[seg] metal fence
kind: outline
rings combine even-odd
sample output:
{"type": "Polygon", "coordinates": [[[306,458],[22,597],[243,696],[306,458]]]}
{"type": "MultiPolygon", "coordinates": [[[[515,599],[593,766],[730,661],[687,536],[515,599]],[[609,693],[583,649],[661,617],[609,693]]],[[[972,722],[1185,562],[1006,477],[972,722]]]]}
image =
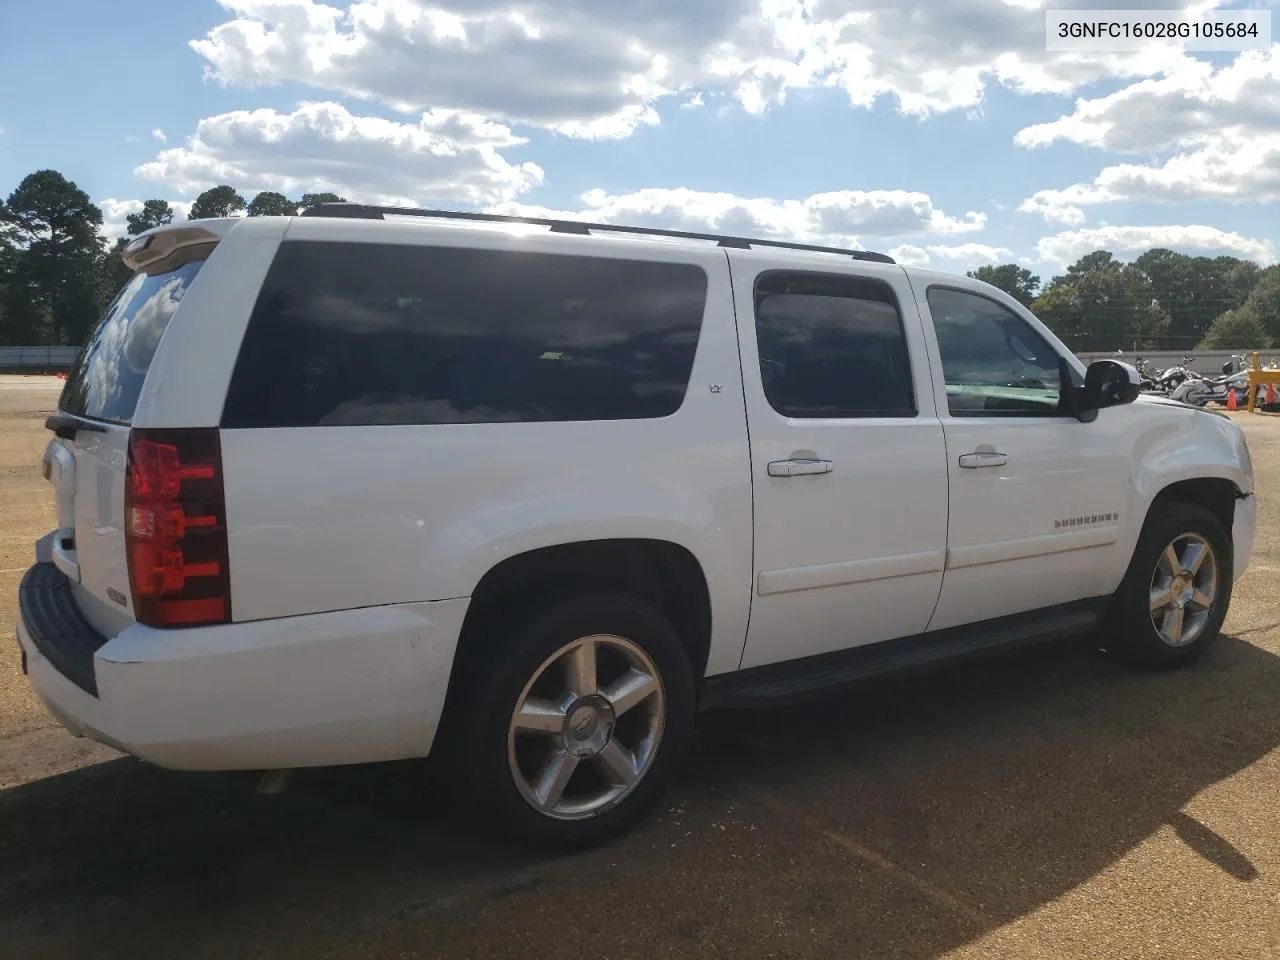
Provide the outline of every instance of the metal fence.
{"type": "MultiPolygon", "coordinates": [[[[1250,363],[1253,351],[1244,350],[1230,351],[1207,350],[1202,352],[1193,350],[1179,351],[1132,351],[1121,352],[1081,352],[1076,355],[1087,364],[1098,359],[1114,359],[1131,363],[1140,357],[1146,360],[1151,368],[1158,370],[1180,363],[1183,357],[1189,355],[1193,358],[1187,366],[1197,373],[1212,376],[1221,376],[1222,365],[1234,355],[1244,355],[1250,363]]],[[[1258,351],[1261,364],[1265,367],[1274,360],[1280,362],[1280,350],[1258,351]]]]}
{"type": "Polygon", "coordinates": [[[0,346],[0,372],[16,373],[27,372],[68,372],[74,363],[79,350],[79,346],[0,346]]]}

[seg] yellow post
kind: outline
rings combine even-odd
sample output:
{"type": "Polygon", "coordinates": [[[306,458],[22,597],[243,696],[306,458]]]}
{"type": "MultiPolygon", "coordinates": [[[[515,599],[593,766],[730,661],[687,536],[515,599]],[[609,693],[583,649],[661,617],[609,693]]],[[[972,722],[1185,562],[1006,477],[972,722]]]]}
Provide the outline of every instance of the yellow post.
{"type": "Polygon", "coordinates": [[[1280,369],[1271,368],[1263,369],[1260,360],[1260,354],[1255,351],[1252,355],[1253,367],[1248,371],[1249,395],[1246,408],[1250,413],[1255,412],[1257,391],[1260,386],[1271,385],[1280,386],[1280,369]]]}
{"type": "Polygon", "coordinates": [[[1255,351],[1252,354],[1252,368],[1247,379],[1248,381],[1248,394],[1246,410],[1249,414],[1255,412],[1255,404],[1257,389],[1254,378],[1254,372],[1260,370],[1260,361],[1259,352],[1255,351]]]}

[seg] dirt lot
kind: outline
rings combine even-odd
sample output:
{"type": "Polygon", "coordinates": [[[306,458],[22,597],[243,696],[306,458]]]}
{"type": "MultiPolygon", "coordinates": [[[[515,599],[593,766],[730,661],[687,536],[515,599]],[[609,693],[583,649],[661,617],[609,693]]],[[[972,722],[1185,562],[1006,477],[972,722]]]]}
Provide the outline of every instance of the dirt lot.
{"type": "Polygon", "coordinates": [[[413,764],[303,774],[281,796],[254,796],[241,778],[164,772],[70,737],[52,722],[22,678],[12,637],[18,579],[54,513],[37,469],[58,384],[0,377],[0,944],[0,954],[17,958],[257,958],[561,957],[1086,958],[1280,958],[1280,633],[1280,508],[1266,492],[1280,490],[1280,417],[1237,415],[1248,431],[1263,496],[1255,562],[1238,586],[1225,637],[1200,666],[1164,676],[1128,672],[1080,643],[1060,645],[819,706],[743,717],[722,716],[703,734],[660,813],[632,837],[582,856],[541,861],[466,834],[437,804],[430,771],[413,764]]]}

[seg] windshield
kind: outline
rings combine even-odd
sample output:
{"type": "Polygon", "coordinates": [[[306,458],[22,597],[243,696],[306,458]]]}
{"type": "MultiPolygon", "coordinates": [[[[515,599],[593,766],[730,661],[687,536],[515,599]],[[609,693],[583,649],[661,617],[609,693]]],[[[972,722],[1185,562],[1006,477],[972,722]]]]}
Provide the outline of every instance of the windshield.
{"type": "Polygon", "coordinates": [[[81,351],[62,393],[59,406],[64,412],[128,425],[132,420],[147,372],[164,331],[203,263],[204,259],[192,259],[169,271],[154,274],[138,273],[125,285],[110,305],[96,330],[81,351]]]}

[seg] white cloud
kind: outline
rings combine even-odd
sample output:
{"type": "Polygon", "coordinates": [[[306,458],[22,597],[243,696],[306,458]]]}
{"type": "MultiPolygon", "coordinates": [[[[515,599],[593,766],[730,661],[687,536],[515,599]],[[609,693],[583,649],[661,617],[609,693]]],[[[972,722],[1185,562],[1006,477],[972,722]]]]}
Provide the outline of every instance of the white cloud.
{"type": "Polygon", "coordinates": [[[1269,50],[1243,53],[1217,69],[1207,61],[1195,61],[1164,77],[1134,83],[1104,97],[1078,100],[1071,114],[1020,130],[1014,142],[1028,148],[1044,147],[1061,140],[1115,152],[1141,154],[1147,162],[1128,162],[1105,167],[1090,181],[1035,193],[1019,209],[1041,214],[1052,224],[1078,226],[1085,221],[1084,206],[1111,203],[1163,203],[1200,200],[1259,203],[1280,201],[1280,44],[1269,50]]]}
{"type": "MultiPolygon", "coordinates": [[[[978,107],[990,82],[1024,93],[1066,94],[1107,77],[1146,78],[1179,69],[1189,57],[1167,43],[1133,54],[1062,54],[1044,50],[1045,14],[1031,4],[1006,0],[762,0],[396,0],[360,0],[344,10],[315,0],[218,0],[232,17],[190,44],[207,62],[207,75],[226,85],[253,87],[293,82],[384,103],[407,113],[442,106],[545,127],[576,137],[623,137],[640,125],[660,122],[657,107],[664,98],[714,90],[731,91],[743,108],[755,114],[783,100],[789,90],[828,86],[843,89],[853,104],[868,107],[886,95],[904,112],[918,115],[978,107]]],[[[1129,7],[1187,7],[1187,0],[1129,0],[1129,7]]],[[[1055,7],[1088,7],[1098,0],[1056,0],[1055,7]]]]}
{"type": "Polygon", "coordinates": [[[151,131],[151,138],[160,142],[166,142],[168,138],[164,131],[160,128],[156,128],[151,131]]]}
{"type": "Polygon", "coordinates": [[[1038,252],[1042,262],[1063,266],[1090,252],[1101,249],[1109,250],[1121,258],[1140,254],[1153,247],[1161,247],[1193,255],[1232,255],[1268,264],[1276,262],[1277,252],[1273,241],[1251,237],[1205,225],[1172,225],[1168,226],[1113,226],[1065,232],[1042,238],[1038,243],[1038,252]]]}
{"type": "Polygon", "coordinates": [[[985,214],[970,211],[958,219],[935,207],[927,194],[904,191],[839,191],[815,194],[799,200],[780,200],[677,188],[651,188],[614,196],[596,188],[582,195],[583,208],[577,211],[556,210],[515,202],[492,205],[491,212],[649,226],[680,230],[858,247],[868,240],[926,235],[941,236],[975,232],[985,227],[985,214]]]}
{"type": "Polygon", "coordinates": [[[507,127],[474,114],[440,109],[423,113],[417,123],[400,123],[375,117],[354,115],[336,103],[309,103],[288,114],[269,109],[237,111],[204,118],[182,146],[163,150],[155,159],[136,168],[137,176],[162,182],[182,193],[195,193],[220,183],[233,184],[246,198],[263,189],[293,195],[308,191],[330,191],[369,202],[408,205],[436,201],[482,205],[509,200],[542,182],[543,172],[535,163],[509,163],[501,151],[526,143],[507,127]]]}
{"type": "Polygon", "coordinates": [[[1203,142],[1205,137],[1226,133],[1258,135],[1280,131],[1280,45],[1274,45],[1269,51],[1247,51],[1216,70],[1209,61],[1191,60],[1170,75],[1134,83],[1104,97],[1077,100],[1073,113],[1050,122],[1030,126],[1018,132],[1014,142],[1025,147],[1044,147],[1059,139],[1118,152],[1146,153],[1203,142]]]}
{"type": "MultiPolygon", "coordinates": [[[[128,230],[126,218],[143,210],[143,201],[138,199],[123,200],[114,198],[106,198],[96,203],[102,211],[104,220],[101,233],[112,244],[118,238],[127,235],[128,230]]],[[[186,219],[189,213],[191,201],[169,200],[169,204],[175,211],[175,222],[186,219]]]]}
{"type": "Polygon", "coordinates": [[[1020,205],[1020,211],[1042,214],[1048,222],[1071,226],[1085,222],[1082,206],[1112,203],[1165,203],[1212,200],[1236,203],[1271,203],[1280,201],[1280,134],[1241,135],[1225,132],[1155,165],[1127,163],[1105,167],[1091,181],[1062,188],[1038,191],[1020,205]]]}
{"type": "Polygon", "coordinates": [[[1012,261],[1015,252],[1007,248],[972,242],[957,244],[936,244],[928,245],[902,244],[888,251],[897,262],[909,266],[925,266],[957,273],[964,272],[983,265],[991,265],[1012,261]]]}
{"type": "Polygon", "coordinates": [[[887,253],[897,262],[905,266],[927,266],[930,262],[930,257],[928,251],[918,245],[908,244],[902,244],[890,249],[887,253]]]}
{"type": "Polygon", "coordinates": [[[139,138],[133,134],[127,134],[124,138],[125,143],[135,143],[139,142],[139,138]]]}

